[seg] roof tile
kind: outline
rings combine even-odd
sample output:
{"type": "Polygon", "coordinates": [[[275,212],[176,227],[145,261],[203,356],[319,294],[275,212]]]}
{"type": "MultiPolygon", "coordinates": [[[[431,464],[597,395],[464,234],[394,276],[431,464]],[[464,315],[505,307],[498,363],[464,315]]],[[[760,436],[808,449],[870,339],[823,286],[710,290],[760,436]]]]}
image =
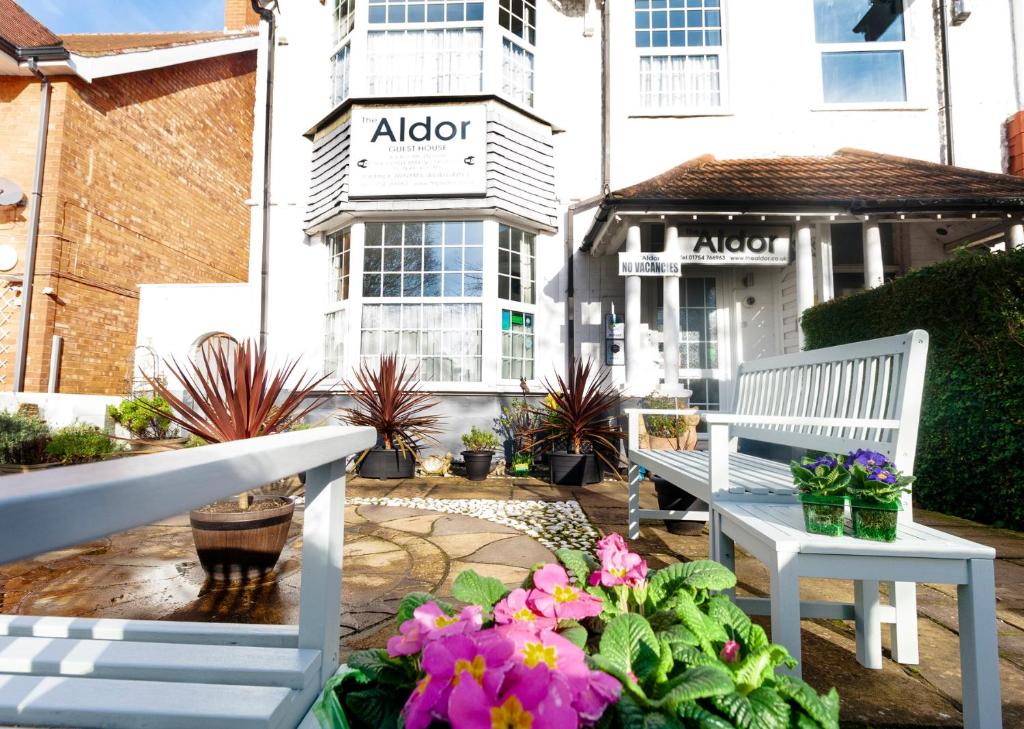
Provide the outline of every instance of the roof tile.
{"type": "Polygon", "coordinates": [[[61,42],[60,38],[38,21],[12,0],[0,0],[0,37],[16,48],[29,48],[59,46],[61,42]]]}
{"type": "Polygon", "coordinates": [[[124,53],[138,52],[251,36],[255,36],[255,32],[194,31],[190,32],[132,33],[69,34],[61,36],[66,48],[73,53],[84,56],[106,56],[124,53]]]}

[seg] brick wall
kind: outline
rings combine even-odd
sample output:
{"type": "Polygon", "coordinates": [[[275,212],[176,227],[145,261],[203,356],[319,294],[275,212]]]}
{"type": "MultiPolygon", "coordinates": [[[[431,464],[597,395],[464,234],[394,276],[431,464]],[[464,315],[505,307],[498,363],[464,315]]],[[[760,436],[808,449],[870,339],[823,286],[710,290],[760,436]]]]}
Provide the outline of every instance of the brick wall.
{"type": "Polygon", "coordinates": [[[123,394],[131,372],[138,317],[138,284],[244,282],[248,273],[249,211],[243,202],[250,197],[256,54],[251,52],[105,79],[88,84],[78,79],[57,80],[54,93],[62,98],[60,114],[51,121],[50,165],[57,167],[46,183],[53,188],[43,209],[26,383],[26,390],[45,389],[51,338],[54,333],[65,337],[59,388],[64,393],[123,394]],[[47,286],[55,289],[52,298],[40,292],[47,286]]]}
{"type": "Polygon", "coordinates": [[[1008,164],[1008,173],[1019,176],[1024,175],[1024,111],[1020,111],[1010,118],[1006,126],[1007,130],[1007,140],[1009,157],[1008,164]]]}
{"type": "Polygon", "coordinates": [[[225,0],[225,17],[224,26],[226,30],[239,30],[258,25],[260,18],[253,10],[251,0],[225,0]]]}

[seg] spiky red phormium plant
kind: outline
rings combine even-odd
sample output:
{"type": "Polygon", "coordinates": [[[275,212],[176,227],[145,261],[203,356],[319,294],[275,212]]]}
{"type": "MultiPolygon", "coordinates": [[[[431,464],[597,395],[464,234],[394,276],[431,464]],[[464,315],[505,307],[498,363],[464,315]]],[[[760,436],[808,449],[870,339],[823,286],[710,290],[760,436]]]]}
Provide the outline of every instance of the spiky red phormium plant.
{"type": "Polygon", "coordinates": [[[535,411],[542,418],[543,424],[534,431],[538,436],[537,445],[552,447],[563,443],[571,454],[581,454],[588,448],[614,473],[618,473],[618,442],[625,437],[625,433],[609,422],[609,416],[620,403],[621,395],[608,384],[608,372],[592,376],[593,362],[589,360],[585,363],[574,357],[570,363],[568,377],[564,379],[556,373],[556,387],[548,379],[543,383],[548,394],[543,408],[535,411]]]}
{"type": "Polygon", "coordinates": [[[313,395],[313,391],[326,378],[296,371],[298,359],[286,361],[283,366],[272,372],[269,368],[267,355],[251,340],[245,340],[231,354],[219,349],[208,353],[198,361],[190,360],[183,366],[173,359],[164,361],[194,404],[189,404],[177,396],[163,383],[144,375],[151,388],[171,405],[172,413],[165,416],[187,431],[210,443],[238,440],[286,431],[302,421],[304,417],[326,401],[327,395],[313,395]],[[294,375],[294,384],[286,392],[286,387],[294,375]]]}
{"type": "Polygon", "coordinates": [[[345,386],[355,403],[355,407],[343,408],[340,418],[353,425],[375,427],[385,449],[398,449],[411,456],[425,441],[434,442],[440,418],[428,412],[437,405],[437,400],[430,394],[419,390],[415,369],[410,370],[404,359],[400,365],[396,354],[380,355],[378,367],[374,370],[364,361],[355,374],[355,385],[345,380],[345,386]]]}

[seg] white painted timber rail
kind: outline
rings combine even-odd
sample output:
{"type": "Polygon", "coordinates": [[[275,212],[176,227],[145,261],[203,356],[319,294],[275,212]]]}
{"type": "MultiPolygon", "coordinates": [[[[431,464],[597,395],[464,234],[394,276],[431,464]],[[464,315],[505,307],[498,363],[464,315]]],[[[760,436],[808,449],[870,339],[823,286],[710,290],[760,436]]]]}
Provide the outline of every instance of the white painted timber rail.
{"type": "Polygon", "coordinates": [[[0,615],[0,724],[117,728],[236,727],[293,728],[303,721],[325,682],[339,667],[339,654],[345,463],[348,457],[374,445],[377,435],[371,428],[328,427],[228,443],[6,477],[0,479],[0,562],[6,563],[65,548],[169,517],[300,472],[306,472],[299,626],[264,626],[0,615]]]}

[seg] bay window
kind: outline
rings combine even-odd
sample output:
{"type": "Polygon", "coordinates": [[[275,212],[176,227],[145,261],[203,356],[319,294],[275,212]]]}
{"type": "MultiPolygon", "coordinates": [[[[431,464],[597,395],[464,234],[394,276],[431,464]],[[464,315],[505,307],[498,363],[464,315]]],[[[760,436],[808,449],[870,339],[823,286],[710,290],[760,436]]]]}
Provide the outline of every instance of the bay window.
{"type": "Polygon", "coordinates": [[[437,28],[370,31],[367,36],[367,72],[366,83],[369,94],[383,96],[480,93],[483,88],[483,32],[481,28],[437,28]]]}
{"type": "Polygon", "coordinates": [[[348,228],[327,237],[331,266],[331,272],[329,280],[329,301],[334,302],[348,300],[349,288],[350,258],[350,233],[348,228]]]}
{"type": "Polygon", "coordinates": [[[502,311],[502,343],[501,378],[507,380],[534,379],[534,339],[533,314],[506,309],[502,311]]]}
{"type": "Polygon", "coordinates": [[[531,234],[503,224],[499,226],[498,291],[499,298],[520,303],[535,304],[535,274],[534,269],[535,237],[531,234]]]}
{"type": "Polygon", "coordinates": [[[815,33],[820,52],[823,100],[827,104],[868,103],[898,103],[907,101],[905,62],[904,0],[814,0],[815,33]]]}
{"type": "Polygon", "coordinates": [[[722,107],[724,98],[724,46],[722,0],[634,0],[635,43],[639,56],[639,90],[641,107],[651,110],[688,111],[722,107]]]}
{"type": "Polygon", "coordinates": [[[332,0],[333,38],[334,46],[330,57],[331,61],[331,87],[332,103],[337,104],[349,96],[349,85],[350,47],[349,36],[355,25],[355,0],[332,0]]]}
{"type": "Polygon", "coordinates": [[[528,106],[534,106],[534,49],[536,42],[536,0],[498,0],[498,21],[502,34],[502,93],[513,101],[528,106]]]}

